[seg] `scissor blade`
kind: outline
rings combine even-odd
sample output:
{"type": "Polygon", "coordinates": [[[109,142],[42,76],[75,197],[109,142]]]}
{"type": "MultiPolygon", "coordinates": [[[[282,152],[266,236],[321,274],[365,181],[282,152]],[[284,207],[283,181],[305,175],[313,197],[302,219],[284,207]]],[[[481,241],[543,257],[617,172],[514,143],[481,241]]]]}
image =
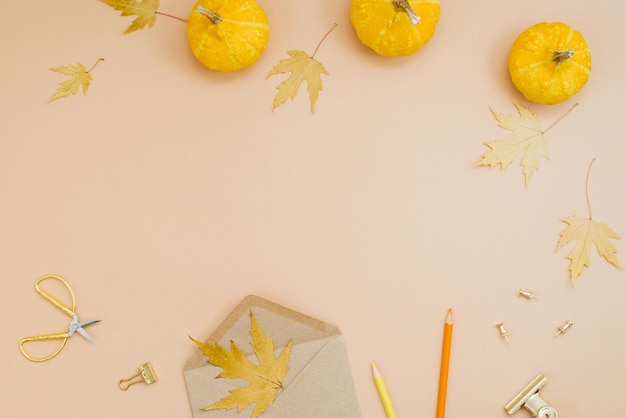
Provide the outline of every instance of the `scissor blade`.
{"type": "Polygon", "coordinates": [[[93,320],[89,321],[79,322],[77,315],[74,315],[72,320],[70,324],[70,328],[69,335],[71,336],[75,332],[77,332],[88,340],[93,343],[94,342],[92,338],[82,327],[88,326],[95,323],[100,322],[100,320],[93,320]]]}
{"type": "Polygon", "coordinates": [[[102,321],[100,320],[91,320],[89,321],[79,322],[78,325],[81,328],[83,328],[92,324],[97,323],[102,321]]]}
{"type": "Polygon", "coordinates": [[[89,341],[93,343],[94,343],[94,341],[92,337],[81,327],[79,327],[76,329],[76,333],[77,332],[89,341]]]}

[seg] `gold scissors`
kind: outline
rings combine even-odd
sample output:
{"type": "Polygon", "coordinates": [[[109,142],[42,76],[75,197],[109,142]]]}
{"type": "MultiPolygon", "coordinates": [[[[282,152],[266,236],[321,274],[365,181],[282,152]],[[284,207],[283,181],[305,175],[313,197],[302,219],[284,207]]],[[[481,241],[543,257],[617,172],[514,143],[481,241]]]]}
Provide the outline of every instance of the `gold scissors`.
{"type": "Polygon", "coordinates": [[[68,340],[74,333],[78,333],[91,342],[94,342],[92,338],[83,328],[95,323],[100,322],[100,320],[95,320],[79,322],[76,312],[76,301],[75,296],[70,286],[62,277],[51,274],[40,277],[35,283],[35,287],[36,291],[55,306],[72,318],[67,332],[26,337],[20,340],[19,347],[23,355],[29,360],[36,362],[42,362],[51,359],[60,353],[63,349],[68,340]],[[44,280],[56,280],[65,286],[69,292],[72,302],[72,307],[66,306],[39,286],[44,280]],[[51,340],[61,339],[62,341],[59,347],[49,355],[42,357],[35,357],[29,354],[25,349],[24,345],[28,343],[51,340]]]}

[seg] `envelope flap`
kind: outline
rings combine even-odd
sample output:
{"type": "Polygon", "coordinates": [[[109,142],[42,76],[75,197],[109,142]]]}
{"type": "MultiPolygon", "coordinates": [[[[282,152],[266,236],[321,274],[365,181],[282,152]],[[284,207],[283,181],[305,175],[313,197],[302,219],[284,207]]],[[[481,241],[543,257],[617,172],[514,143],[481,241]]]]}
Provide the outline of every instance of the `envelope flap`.
{"type": "MultiPolygon", "coordinates": [[[[250,312],[253,312],[255,318],[265,334],[272,337],[274,341],[275,355],[279,355],[291,340],[292,346],[288,372],[283,380],[284,389],[278,393],[275,403],[276,407],[269,407],[263,417],[282,416],[286,415],[272,415],[290,410],[289,416],[300,416],[305,417],[307,413],[294,415],[292,409],[298,409],[311,402],[309,398],[314,395],[310,390],[317,391],[321,389],[332,392],[338,386],[349,395],[343,398],[339,403],[343,409],[351,409],[354,413],[341,416],[360,417],[343,338],[340,332],[336,327],[251,294],[245,297],[207,339],[207,343],[228,348],[232,340],[250,361],[259,363],[250,344],[250,312]],[[326,376],[311,386],[311,376],[326,376]],[[341,380],[332,379],[341,375],[341,380]],[[286,399],[279,402],[279,397],[286,399]]],[[[223,369],[210,364],[200,350],[196,350],[184,365],[184,374],[194,417],[246,417],[246,413],[237,414],[235,410],[202,411],[202,408],[209,406],[228,395],[231,389],[248,386],[248,381],[241,379],[215,378],[223,369]]],[[[338,402],[324,400],[329,404],[325,407],[331,411],[337,411],[333,404],[338,402]]]]}
{"type": "Polygon", "coordinates": [[[277,397],[272,410],[268,410],[267,418],[289,417],[294,418],[326,417],[331,418],[360,418],[360,411],[354,387],[350,368],[345,366],[349,364],[343,336],[333,339],[321,350],[314,357],[293,380],[285,390],[277,397]],[[303,392],[309,396],[302,396],[303,392]]]}

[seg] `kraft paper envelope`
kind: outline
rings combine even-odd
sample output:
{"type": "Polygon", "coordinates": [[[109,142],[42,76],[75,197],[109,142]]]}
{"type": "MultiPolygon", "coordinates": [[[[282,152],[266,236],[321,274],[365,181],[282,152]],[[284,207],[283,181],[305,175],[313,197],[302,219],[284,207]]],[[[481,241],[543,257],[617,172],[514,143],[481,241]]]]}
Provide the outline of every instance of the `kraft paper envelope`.
{"type": "MultiPolygon", "coordinates": [[[[230,351],[230,341],[234,342],[250,361],[258,365],[258,360],[250,344],[250,311],[265,334],[273,337],[276,355],[280,354],[291,339],[292,345],[288,371],[283,380],[283,389],[278,391],[274,401],[259,418],[356,418],[361,416],[342,334],[336,327],[281,306],[259,297],[251,295],[244,298],[206,341],[211,344],[218,344],[230,351]]],[[[242,379],[216,378],[223,368],[211,365],[202,351],[198,348],[185,364],[184,372],[193,418],[246,418],[252,415],[254,403],[238,413],[237,408],[229,410],[202,410],[228,395],[232,389],[247,386],[249,381],[242,379]]]]}

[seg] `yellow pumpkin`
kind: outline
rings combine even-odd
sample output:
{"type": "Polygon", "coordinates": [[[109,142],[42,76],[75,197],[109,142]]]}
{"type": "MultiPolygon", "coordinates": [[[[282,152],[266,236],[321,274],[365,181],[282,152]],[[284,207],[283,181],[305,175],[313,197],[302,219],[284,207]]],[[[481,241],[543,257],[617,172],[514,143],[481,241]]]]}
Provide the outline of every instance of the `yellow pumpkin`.
{"type": "Polygon", "coordinates": [[[560,22],[542,22],[531,27],[520,34],[513,44],[508,63],[509,71],[513,84],[528,100],[538,103],[547,104],[554,104],[562,102],[578,92],[587,82],[591,68],[591,54],[584,37],[577,31],[568,25],[560,22]]]}
{"type": "Polygon", "coordinates": [[[254,0],[199,0],[194,6],[187,23],[188,42],[195,57],[205,66],[211,69],[226,72],[234,71],[247,67],[256,62],[267,45],[269,37],[269,27],[267,17],[262,7],[254,0]]]}
{"type": "Polygon", "coordinates": [[[440,15],[440,7],[439,0],[352,0],[350,12],[351,22],[360,41],[380,55],[389,57],[410,55],[417,51],[430,40],[435,31],[440,15]]]}

